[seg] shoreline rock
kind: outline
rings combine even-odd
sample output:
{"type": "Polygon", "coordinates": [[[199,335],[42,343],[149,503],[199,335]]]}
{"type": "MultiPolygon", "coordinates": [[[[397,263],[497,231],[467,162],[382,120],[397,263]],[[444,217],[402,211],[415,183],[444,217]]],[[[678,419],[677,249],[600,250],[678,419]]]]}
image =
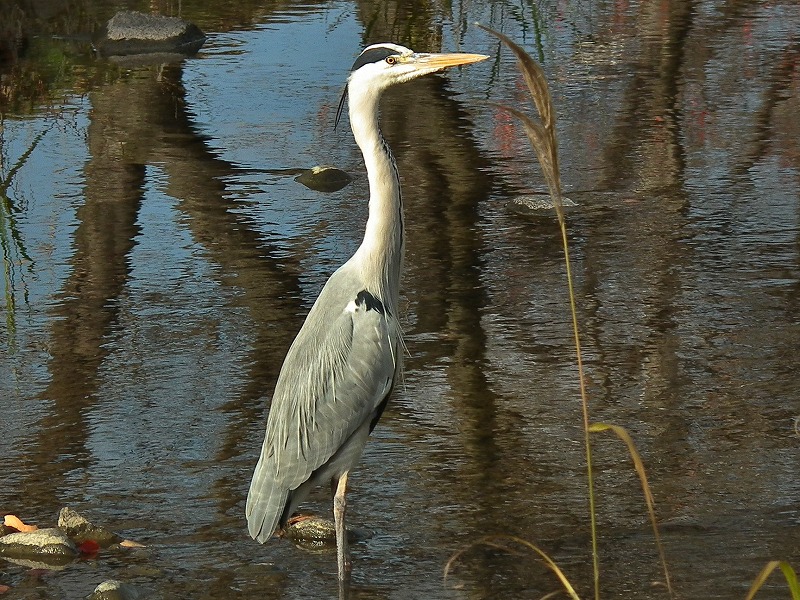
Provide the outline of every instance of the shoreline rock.
{"type": "Polygon", "coordinates": [[[206,39],[205,35],[195,24],[180,18],[142,13],[137,11],[119,11],[96,34],[93,41],[95,49],[100,55],[106,57],[115,56],[146,55],[156,53],[189,56],[195,54],[202,46],[206,39]]]}

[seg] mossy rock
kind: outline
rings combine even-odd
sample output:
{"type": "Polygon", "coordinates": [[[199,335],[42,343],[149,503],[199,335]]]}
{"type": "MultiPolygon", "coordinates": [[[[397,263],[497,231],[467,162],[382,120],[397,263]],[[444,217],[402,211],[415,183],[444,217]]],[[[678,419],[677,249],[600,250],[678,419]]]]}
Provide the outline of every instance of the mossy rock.
{"type": "Polygon", "coordinates": [[[74,542],[59,528],[45,528],[29,532],[16,532],[0,537],[0,555],[11,558],[39,558],[43,557],[72,558],[78,555],[78,550],[74,542]]]}

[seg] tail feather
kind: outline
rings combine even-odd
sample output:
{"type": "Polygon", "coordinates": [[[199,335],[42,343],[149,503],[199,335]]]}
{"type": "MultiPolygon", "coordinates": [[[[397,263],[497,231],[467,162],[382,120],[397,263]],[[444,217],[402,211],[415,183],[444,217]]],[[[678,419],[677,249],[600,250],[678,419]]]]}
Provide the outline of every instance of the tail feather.
{"type": "Polygon", "coordinates": [[[253,476],[246,503],[246,516],[250,535],[260,543],[268,541],[279,527],[288,503],[290,491],[277,484],[275,476],[262,466],[262,461],[259,461],[253,476]]]}

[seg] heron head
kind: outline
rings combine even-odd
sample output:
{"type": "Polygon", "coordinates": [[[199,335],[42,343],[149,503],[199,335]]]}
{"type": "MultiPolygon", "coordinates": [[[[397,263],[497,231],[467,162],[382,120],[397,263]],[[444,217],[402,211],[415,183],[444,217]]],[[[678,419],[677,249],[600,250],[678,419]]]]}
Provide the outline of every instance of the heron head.
{"type": "MultiPolygon", "coordinates": [[[[463,53],[418,53],[406,47],[391,43],[381,43],[371,45],[364,49],[352,66],[347,86],[351,89],[356,88],[364,94],[378,95],[387,88],[393,85],[406,82],[427,74],[441,71],[447,68],[481,61],[490,58],[486,55],[463,53]]],[[[344,91],[336,121],[338,123],[347,89],[344,91]]]]}
{"type": "Polygon", "coordinates": [[[481,61],[487,59],[487,55],[460,53],[418,53],[408,48],[393,43],[381,43],[369,46],[363,50],[354,63],[348,81],[351,85],[355,83],[364,84],[384,89],[392,85],[409,81],[418,77],[452,67],[481,61]]]}

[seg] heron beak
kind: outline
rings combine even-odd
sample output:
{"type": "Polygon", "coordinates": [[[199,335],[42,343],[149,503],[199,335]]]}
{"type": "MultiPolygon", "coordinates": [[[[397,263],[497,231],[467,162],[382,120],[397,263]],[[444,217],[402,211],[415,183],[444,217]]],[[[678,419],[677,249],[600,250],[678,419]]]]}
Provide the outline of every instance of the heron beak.
{"type": "Polygon", "coordinates": [[[414,66],[427,71],[439,70],[451,67],[479,62],[488,59],[489,55],[462,53],[442,53],[434,54],[416,53],[410,57],[413,62],[414,66]]]}

